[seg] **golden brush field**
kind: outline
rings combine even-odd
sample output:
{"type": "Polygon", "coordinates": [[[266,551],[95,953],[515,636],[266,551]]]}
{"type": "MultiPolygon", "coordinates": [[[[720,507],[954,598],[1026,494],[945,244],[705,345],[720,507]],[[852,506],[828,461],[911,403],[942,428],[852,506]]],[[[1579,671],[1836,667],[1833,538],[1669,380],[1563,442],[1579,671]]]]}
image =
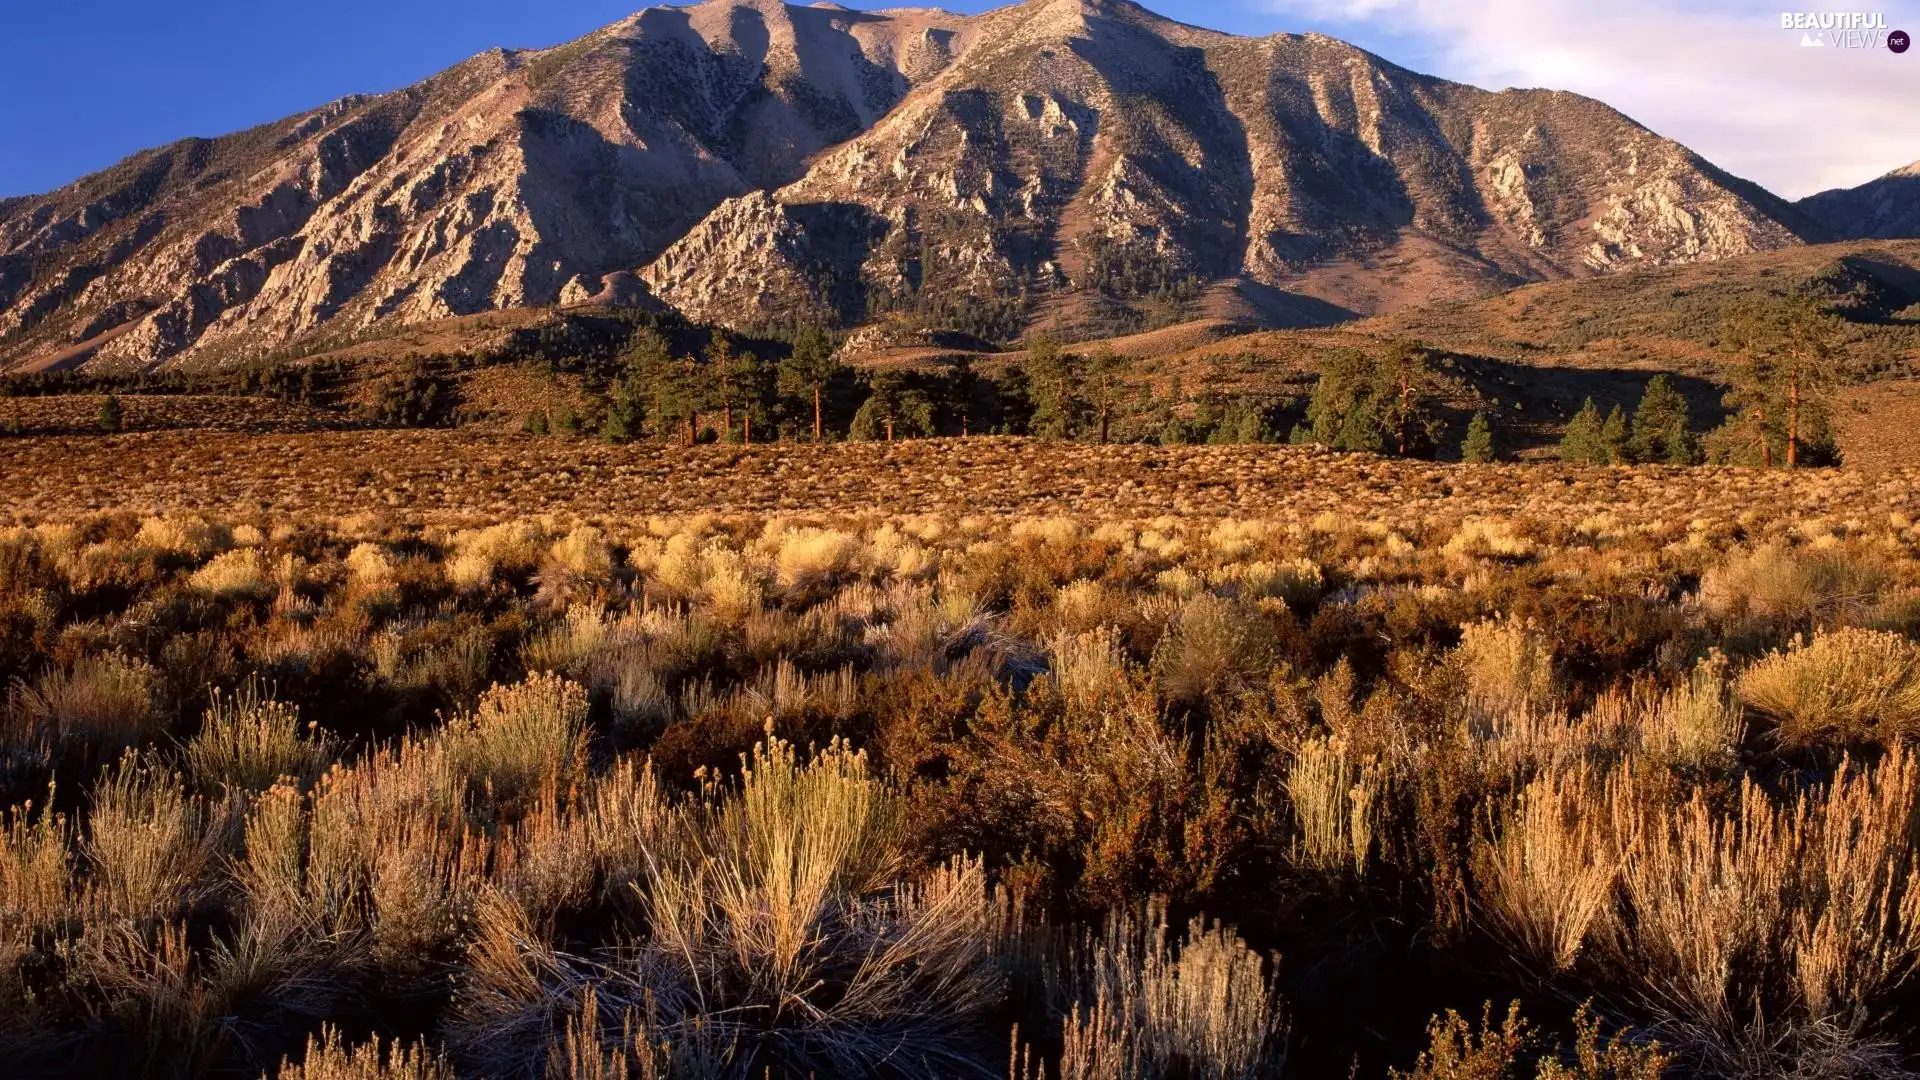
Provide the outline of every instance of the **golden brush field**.
{"type": "Polygon", "coordinates": [[[228,428],[0,440],[0,807],[0,1073],[55,1076],[797,1078],[1626,1080],[1907,1076],[1920,1026],[1920,610],[1920,470],[1439,464],[1301,447],[1089,445],[1010,438],[752,446],[617,445],[466,430],[294,432],[264,404],[228,428]]]}

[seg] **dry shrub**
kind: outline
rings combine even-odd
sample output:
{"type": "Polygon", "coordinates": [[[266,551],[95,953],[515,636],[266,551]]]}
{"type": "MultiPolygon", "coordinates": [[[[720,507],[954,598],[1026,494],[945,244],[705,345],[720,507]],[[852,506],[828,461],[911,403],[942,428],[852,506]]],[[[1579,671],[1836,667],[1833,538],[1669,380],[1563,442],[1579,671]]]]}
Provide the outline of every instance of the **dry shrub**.
{"type": "Polygon", "coordinates": [[[225,599],[258,599],[272,594],[276,588],[265,559],[258,550],[249,547],[226,552],[215,557],[191,575],[188,583],[195,589],[225,599]]]}
{"type": "Polygon", "coordinates": [[[1221,567],[1208,576],[1216,587],[1225,587],[1241,596],[1252,599],[1275,598],[1297,607],[1307,606],[1319,600],[1324,588],[1324,579],[1319,565],[1308,559],[1303,558],[1281,563],[1262,561],[1221,567]]]}
{"type": "Polygon", "coordinates": [[[227,787],[256,792],[265,790],[284,777],[310,786],[338,756],[339,746],[324,732],[303,739],[295,707],[272,699],[258,682],[250,681],[232,695],[214,692],[200,732],[183,749],[187,771],[201,791],[211,793],[227,787]]]}
{"type": "Polygon", "coordinates": [[[1127,666],[1117,632],[1104,628],[1078,633],[1064,632],[1056,636],[1051,647],[1050,674],[1062,697],[1072,706],[1091,704],[1123,688],[1127,678],[1127,666]]]}
{"type": "Polygon", "coordinates": [[[276,1080],[454,1080],[455,1073],[442,1056],[429,1053],[423,1044],[386,1046],[376,1037],[365,1043],[350,1046],[339,1031],[329,1026],[310,1039],[302,1062],[282,1061],[276,1080]]]}
{"type": "Polygon", "coordinates": [[[1297,829],[1294,857],[1299,864],[1327,874],[1365,876],[1384,826],[1387,771],[1376,760],[1354,753],[1340,736],[1304,740],[1297,750],[1287,776],[1286,789],[1297,829]]]}
{"type": "Polygon", "coordinates": [[[345,565],[353,583],[372,592],[391,586],[395,569],[394,560],[384,547],[372,543],[361,543],[352,548],[345,560],[345,565]]]}
{"type": "Polygon", "coordinates": [[[183,557],[198,561],[224,550],[232,544],[232,535],[226,527],[194,516],[174,516],[170,517],[151,517],[144,520],[133,540],[134,546],[167,555],[183,557]]]}
{"type": "Polygon", "coordinates": [[[548,553],[548,558],[572,574],[591,580],[602,580],[609,576],[613,567],[613,556],[603,531],[595,527],[583,525],[574,529],[551,546],[548,553]]]}
{"type": "Polygon", "coordinates": [[[1742,738],[1743,718],[1727,673],[1727,658],[1717,653],[1698,662],[1684,683],[1663,693],[1639,714],[1643,747],[1661,759],[1697,769],[1727,766],[1742,738]]]}
{"type": "MultiPolygon", "coordinates": [[[[373,752],[351,766],[337,766],[323,778],[311,797],[303,902],[322,924],[356,927],[370,915],[364,910],[371,897],[374,917],[387,923],[389,940],[412,937],[444,944],[454,929],[443,920],[406,928],[406,914],[411,900],[399,886],[409,874],[420,874],[431,894],[422,898],[429,914],[436,905],[451,908],[450,884],[436,873],[451,855],[449,838],[461,837],[466,827],[466,778],[455,771],[443,745],[409,741],[373,752]],[[383,907],[374,883],[381,876],[394,890],[390,906],[383,907]]],[[[283,851],[298,841],[289,833],[283,851]]],[[[271,824],[289,828],[283,816],[271,824]]]]}
{"type": "Polygon", "coordinates": [[[1620,859],[1603,815],[1596,811],[1608,798],[1603,780],[1590,769],[1573,772],[1545,774],[1523,787],[1492,836],[1476,847],[1474,865],[1480,916],[1519,957],[1546,973],[1559,973],[1573,966],[1595,925],[1608,924],[1620,859]]]}
{"type": "Polygon", "coordinates": [[[582,777],[586,763],[588,698],[585,688],[553,674],[537,674],[514,686],[498,686],[483,694],[474,712],[450,722],[445,735],[454,770],[476,788],[490,792],[492,804],[505,813],[521,807],[546,783],[564,789],[582,777]]]}
{"type": "Polygon", "coordinates": [[[1451,558],[1517,561],[1528,559],[1538,553],[1539,547],[1534,541],[1518,535],[1513,523],[1499,520],[1474,519],[1468,521],[1447,541],[1442,549],[1443,553],[1451,558]]]}
{"type": "Polygon", "coordinates": [[[1178,1077],[1200,1080],[1248,1080],[1279,1075],[1284,1062],[1282,1008],[1269,962],[1228,929],[1195,919],[1177,945],[1167,925],[1164,907],[1155,904],[1142,915],[1123,910],[1108,917],[1103,934],[1088,936],[1072,977],[1076,999],[1064,1021],[1063,1050],[1057,1075],[1063,1080],[1165,1080],[1178,1077]]]}
{"type": "Polygon", "coordinates": [[[831,529],[806,528],[788,532],[777,537],[777,579],[780,586],[791,593],[801,596],[830,585],[853,571],[859,562],[862,546],[857,536],[831,529]]]}
{"type": "MultiPolygon", "coordinates": [[[[869,774],[864,756],[837,743],[803,766],[788,745],[770,740],[752,754],[738,789],[683,810],[664,841],[647,849],[644,904],[650,936],[635,948],[595,965],[559,956],[543,945],[514,906],[484,904],[454,1040],[491,1070],[524,1068],[527,1048],[501,1033],[536,1030],[591,982],[605,1013],[646,1017],[651,1031],[683,1055],[701,1047],[724,1048],[729,1065],[709,1075],[744,1075],[761,1067],[831,1075],[865,1075],[878,1068],[915,1077],[978,1071],[966,1036],[998,997],[991,910],[980,863],[962,859],[913,881],[903,879],[899,799],[869,774]]],[[[657,822],[660,811],[646,780],[614,800],[657,822]]]]}
{"type": "Polygon", "coordinates": [[[121,750],[151,742],[165,733],[166,720],[159,703],[161,682],[158,672],[149,664],[117,652],[80,658],[70,668],[51,670],[29,684],[15,685],[9,710],[33,739],[50,739],[67,748],[89,752],[95,761],[109,760],[121,750]]]}
{"type": "Polygon", "coordinates": [[[1451,659],[1466,680],[1468,704],[1485,716],[1531,712],[1549,709],[1556,700],[1552,648],[1532,625],[1510,618],[1502,622],[1482,621],[1462,627],[1461,640],[1451,659]]]}
{"type": "Polygon", "coordinates": [[[1699,792],[1675,809],[1641,784],[1618,783],[1612,794],[1612,828],[1622,852],[1622,915],[1606,935],[1619,969],[1665,1017],[1676,1048],[1711,1076],[1877,1076],[1895,1057],[1881,1032],[1888,994],[1911,974],[1920,955],[1920,872],[1916,864],[1914,805],[1920,797],[1920,766],[1904,752],[1894,751],[1876,769],[1844,763],[1832,785],[1778,802],[1748,780],[1732,813],[1723,815],[1699,792]]]}
{"type": "MultiPolygon", "coordinates": [[[[1537,1039],[1531,1027],[1521,1018],[1515,1001],[1500,1025],[1494,1026],[1489,1002],[1477,1027],[1452,1010],[1434,1018],[1428,1025],[1429,1048],[1422,1053],[1412,1073],[1388,1070],[1393,1080],[1521,1080],[1537,1039]]],[[[1659,1080],[1670,1062],[1657,1043],[1642,1046],[1629,1041],[1624,1032],[1602,1041],[1598,1020],[1585,1005],[1575,1014],[1575,1036],[1570,1065],[1554,1055],[1540,1058],[1533,1072],[1534,1080],[1659,1080]]]]}
{"type": "Polygon", "coordinates": [[[1869,608],[1886,582],[1885,572],[1877,565],[1836,551],[1800,552],[1773,543],[1747,554],[1736,555],[1709,569],[1701,578],[1700,599],[1707,610],[1717,615],[1796,619],[1813,617],[1830,618],[1841,612],[1869,608]]]}
{"type": "Polygon", "coordinates": [[[219,851],[222,811],[184,792],[180,776],[130,752],[96,786],[87,820],[86,851],[90,865],[90,903],[100,912],[124,918],[165,918],[191,904],[208,884],[206,878],[219,851]]]}
{"type": "MultiPolygon", "coordinates": [[[[76,907],[71,864],[73,827],[66,817],[53,813],[50,805],[43,806],[35,816],[32,804],[23,804],[0,815],[0,1010],[15,1012],[23,1022],[30,1016],[21,966],[45,934],[68,921],[76,907]]],[[[14,1026],[11,1021],[0,1019],[0,1032],[14,1026]]]]}
{"type": "Polygon", "coordinates": [[[262,914],[297,915],[310,912],[324,915],[324,906],[315,904],[307,888],[308,818],[305,802],[298,788],[282,781],[252,798],[243,827],[243,856],[234,866],[234,875],[252,911],[262,914]]]}
{"type": "Polygon", "coordinates": [[[1191,704],[1263,683],[1270,671],[1275,649],[1275,633],[1264,617],[1232,601],[1210,594],[1200,594],[1186,601],[1153,652],[1152,667],[1159,690],[1170,701],[1191,704]]]}
{"type": "Polygon", "coordinates": [[[1738,685],[1740,699],[1750,708],[1776,722],[1775,737],[1784,746],[1797,747],[1826,743],[1886,742],[1920,733],[1920,645],[1891,632],[1845,628],[1816,634],[1811,641],[1798,637],[1786,650],[1770,654],[1741,674],[1738,685]]]}

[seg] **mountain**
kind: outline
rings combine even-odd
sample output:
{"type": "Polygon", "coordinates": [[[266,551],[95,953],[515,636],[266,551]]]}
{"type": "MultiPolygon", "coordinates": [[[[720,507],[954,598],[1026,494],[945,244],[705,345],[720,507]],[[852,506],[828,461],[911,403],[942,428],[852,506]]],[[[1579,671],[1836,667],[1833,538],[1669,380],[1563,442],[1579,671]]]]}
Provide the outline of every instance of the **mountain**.
{"type": "Polygon", "coordinates": [[[396,94],[357,98],[224,139],[186,141],[144,154],[50,195],[0,203],[0,359],[44,358],[84,347],[98,364],[135,367],[171,361],[220,360],[393,320],[405,322],[583,298],[605,289],[604,274],[645,264],[725,198],[795,180],[810,156],[867,128],[950,58],[943,46],[963,21],[934,11],[871,16],[835,8],[803,8],[762,1],[649,9],[568,45],[535,52],[495,50],[396,94]]]}
{"type": "Polygon", "coordinates": [[[1920,162],[1916,162],[1855,188],[1829,190],[1801,200],[1795,205],[1835,236],[1844,239],[1888,239],[1920,237],[1920,162]]]}
{"type": "Polygon", "coordinates": [[[393,326],[498,309],[556,304],[668,302],[694,317],[748,329],[823,317],[850,326],[897,312],[905,322],[1006,340],[1037,324],[1075,335],[1119,332],[1201,314],[1274,325],[1313,325],[1546,281],[1772,250],[1828,237],[1821,221],[1588,98],[1541,90],[1490,92],[1426,77],[1319,34],[1247,39],[1178,24],[1122,0],[1038,0],[972,17],[916,8],[873,13],[761,0],[712,0],[690,8],[651,8],[573,43],[540,51],[494,50],[401,92],[351,99],[241,134],[154,149],[46,196],[0,201],[0,363],[8,366],[210,364],[313,351],[393,326]]]}
{"type": "Polygon", "coordinates": [[[871,129],[825,155],[791,186],[726,202],[641,275],[658,296],[698,317],[741,323],[811,307],[848,317],[900,307],[950,319],[956,296],[969,298],[984,329],[1006,331],[1001,311],[1086,324],[1100,307],[1228,284],[1240,305],[1256,310],[1302,295],[1344,312],[1371,313],[1438,298],[1478,295],[1530,281],[1721,257],[1825,238],[1821,228],[1789,205],[1590,99],[1546,91],[1487,92],[1414,74],[1330,37],[1286,34],[1253,41],[1176,24],[1122,1],[1041,0],[982,16],[968,32],[977,43],[871,129]]]}

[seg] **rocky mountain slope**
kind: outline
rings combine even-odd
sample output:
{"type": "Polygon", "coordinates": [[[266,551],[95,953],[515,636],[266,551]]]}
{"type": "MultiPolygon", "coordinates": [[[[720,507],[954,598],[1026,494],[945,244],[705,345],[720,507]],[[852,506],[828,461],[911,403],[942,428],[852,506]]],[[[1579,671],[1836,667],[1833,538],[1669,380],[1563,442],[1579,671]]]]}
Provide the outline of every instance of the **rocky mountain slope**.
{"type": "Polygon", "coordinates": [[[319,336],[338,337],[383,320],[410,321],[583,298],[613,287],[604,276],[647,263],[723,199],[797,179],[810,155],[859,133],[952,59],[944,45],[964,21],[934,11],[875,16],[838,9],[717,0],[691,8],[651,8],[571,44],[538,52],[492,51],[399,93],[353,99],[236,136],[183,142],[150,152],[47,196],[0,203],[0,360],[41,364],[88,355],[97,364],[130,367],[242,357],[319,336]]]}
{"type": "Polygon", "coordinates": [[[1326,36],[1284,34],[1254,41],[1171,23],[1123,0],[1038,0],[983,16],[968,32],[978,43],[873,128],[825,155],[791,186],[725,203],[642,274],[657,295],[701,318],[774,321],[800,304],[848,318],[900,308],[950,320],[956,296],[969,298],[980,328],[1005,329],[1003,314],[1088,325],[1116,306],[1222,295],[1254,313],[1303,295],[1348,312],[1371,313],[1434,299],[1481,294],[1523,282],[1722,257],[1826,238],[1821,227],[1780,199],[1733,177],[1595,101],[1548,91],[1487,92],[1418,75],[1326,36]]]}
{"type": "Polygon", "coordinates": [[[1847,239],[1894,239],[1920,236],[1920,162],[1915,162],[1855,188],[1829,190],[1799,201],[1796,205],[1837,237],[1847,239]]]}
{"type": "Polygon", "coordinates": [[[1589,99],[1546,91],[1489,92],[1425,77],[1318,34],[1245,39],[1170,22],[1124,0],[1036,0],[969,18],[921,8],[872,13],[758,0],[711,0],[690,8],[651,8],[574,43],[543,51],[491,51],[407,90],[344,101],[249,132],[155,149],[47,196],[0,201],[0,363],[8,366],[208,364],[329,347],[390,325],[528,305],[663,300],[700,319],[756,328],[819,318],[850,326],[901,312],[911,323],[1006,339],[1041,324],[1070,333],[1114,333],[1198,313],[1282,325],[1308,325],[1534,282],[1725,257],[1828,238],[1817,198],[1796,208],[1589,99]]]}

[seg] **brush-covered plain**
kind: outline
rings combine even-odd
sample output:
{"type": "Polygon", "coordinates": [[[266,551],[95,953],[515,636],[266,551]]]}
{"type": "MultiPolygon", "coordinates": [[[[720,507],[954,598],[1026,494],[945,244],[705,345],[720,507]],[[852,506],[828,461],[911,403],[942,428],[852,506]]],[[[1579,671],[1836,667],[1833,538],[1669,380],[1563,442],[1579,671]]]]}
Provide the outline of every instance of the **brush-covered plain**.
{"type": "MultiPolygon", "coordinates": [[[[1353,1075],[1440,1078],[1858,1077],[1904,1075],[1920,1016],[1920,755],[1920,474],[1433,465],[1298,449],[1078,447],[1018,443],[684,451],[702,470],[637,471],[665,449],[587,447],[565,483],[510,456],[540,452],[527,439],[470,447],[468,472],[402,489],[389,476],[432,468],[438,434],[358,460],[351,434],[255,438],[339,460],[289,498],[230,445],[231,477],[100,506],[44,439],[13,445],[12,523],[0,539],[0,1059],[17,1075],[368,1077],[992,1077],[1166,1080],[1353,1075]],[[861,486],[842,490],[813,457],[833,454],[861,486]]],[[[161,467],[164,435],[88,441],[103,470],[161,467]]]]}

